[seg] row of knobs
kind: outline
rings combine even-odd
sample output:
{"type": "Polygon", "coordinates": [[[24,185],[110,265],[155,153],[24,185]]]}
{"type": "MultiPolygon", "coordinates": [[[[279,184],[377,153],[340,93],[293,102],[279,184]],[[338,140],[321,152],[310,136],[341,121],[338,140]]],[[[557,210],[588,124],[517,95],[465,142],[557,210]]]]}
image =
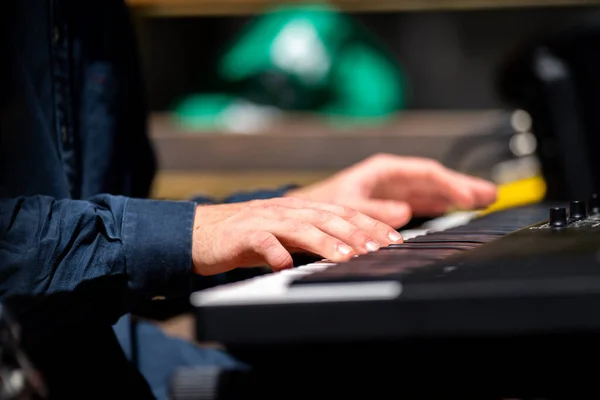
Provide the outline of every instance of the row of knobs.
{"type": "Polygon", "coordinates": [[[590,214],[595,215],[600,215],[600,197],[596,194],[591,196],[589,204],[589,211],[585,201],[571,201],[569,207],[569,214],[567,214],[566,208],[562,207],[550,208],[549,225],[556,228],[565,227],[571,221],[576,221],[584,219],[590,214]]]}

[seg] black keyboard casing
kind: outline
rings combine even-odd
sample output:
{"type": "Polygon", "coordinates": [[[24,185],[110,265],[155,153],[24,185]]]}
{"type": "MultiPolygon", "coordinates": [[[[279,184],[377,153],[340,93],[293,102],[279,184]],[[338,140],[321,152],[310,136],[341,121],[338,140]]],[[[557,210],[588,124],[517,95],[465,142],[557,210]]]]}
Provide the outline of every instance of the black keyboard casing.
{"type": "Polygon", "coordinates": [[[258,343],[316,342],[348,340],[391,340],[407,338],[533,334],[548,332],[600,332],[600,228],[594,222],[559,230],[543,228],[549,205],[535,205],[501,212],[459,228],[470,231],[478,224],[487,224],[493,219],[529,222],[533,218],[541,221],[470,250],[459,252],[429,265],[374,279],[386,280],[395,279],[402,283],[402,293],[396,300],[374,301],[304,302],[300,303],[207,307],[197,309],[197,335],[200,340],[216,341],[233,345],[258,343]]]}
{"type": "MultiPolygon", "coordinates": [[[[390,274],[370,275],[369,280],[393,279],[402,284],[403,289],[398,299],[382,301],[347,301],[213,307],[198,309],[197,328],[198,339],[225,343],[229,352],[252,367],[243,381],[234,385],[239,391],[261,399],[296,398],[368,398],[553,399],[596,398],[600,396],[595,369],[587,366],[600,358],[600,230],[596,221],[576,222],[561,231],[544,226],[549,204],[509,210],[486,217],[454,230],[464,232],[501,230],[503,221],[516,221],[526,227],[465,251],[461,250],[430,265],[414,268],[389,269],[390,274]]],[[[356,281],[360,267],[357,274],[322,274],[312,277],[314,283],[356,281]]],[[[310,279],[305,279],[300,285],[310,285],[310,279]]]]}

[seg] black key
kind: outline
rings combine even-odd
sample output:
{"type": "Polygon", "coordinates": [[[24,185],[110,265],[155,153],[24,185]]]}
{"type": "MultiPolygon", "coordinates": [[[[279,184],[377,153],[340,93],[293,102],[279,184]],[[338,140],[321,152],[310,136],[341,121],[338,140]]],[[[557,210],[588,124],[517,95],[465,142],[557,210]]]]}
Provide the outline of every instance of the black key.
{"type": "Polygon", "coordinates": [[[369,253],[345,262],[297,279],[293,281],[292,285],[318,283],[355,282],[378,280],[404,280],[419,272],[415,277],[420,276],[425,277],[431,274],[437,276],[447,270],[430,270],[429,266],[437,265],[446,258],[466,254],[477,248],[494,242],[525,227],[545,221],[547,217],[547,206],[532,206],[499,212],[476,219],[465,225],[438,232],[433,232],[408,240],[402,244],[386,246],[373,253],[369,253]]]}
{"type": "Polygon", "coordinates": [[[425,250],[446,249],[455,249],[457,250],[470,249],[476,246],[481,243],[465,242],[452,242],[448,241],[446,242],[434,242],[430,243],[426,242],[418,243],[413,243],[393,244],[386,247],[380,248],[380,251],[387,251],[403,249],[425,250]]]}

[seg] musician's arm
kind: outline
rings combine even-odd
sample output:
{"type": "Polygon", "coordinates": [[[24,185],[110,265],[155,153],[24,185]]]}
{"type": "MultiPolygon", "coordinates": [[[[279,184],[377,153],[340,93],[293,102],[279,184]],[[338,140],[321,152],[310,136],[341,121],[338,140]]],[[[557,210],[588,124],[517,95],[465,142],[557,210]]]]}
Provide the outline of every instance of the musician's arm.
{"type": "Polygon", "coordinates": [[[64,329],[71,324],[110,325],[138,304],[155,296],[189,293],[192,270],[191,247],[193,219],[196,205],[191,202],[175,202],[133,199],[124,197],[101,195],[88,200],[59,200],[43,196],[11,198],[0,197],[0,299],[15,312],[25,331],[42,337],[57,329],[64,329]]]}

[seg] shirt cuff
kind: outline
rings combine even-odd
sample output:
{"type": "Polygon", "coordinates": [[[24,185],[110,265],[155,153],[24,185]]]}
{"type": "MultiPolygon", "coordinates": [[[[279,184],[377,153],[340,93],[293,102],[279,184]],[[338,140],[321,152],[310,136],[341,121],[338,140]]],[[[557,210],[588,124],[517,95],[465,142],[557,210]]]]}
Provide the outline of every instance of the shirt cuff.
{"type": "Polygon", "coordinates": [[[159,296],[169,297],[189,295],[191,289],[192,267],[192,234],[194,217],[196,206],[195,202],[179,201],[165,201],[141,199],[128,199],[123,222],[123,234],[126,262],[126,268],[129,279],[129,287],[138,298],[147,299],[159,296]]]}

